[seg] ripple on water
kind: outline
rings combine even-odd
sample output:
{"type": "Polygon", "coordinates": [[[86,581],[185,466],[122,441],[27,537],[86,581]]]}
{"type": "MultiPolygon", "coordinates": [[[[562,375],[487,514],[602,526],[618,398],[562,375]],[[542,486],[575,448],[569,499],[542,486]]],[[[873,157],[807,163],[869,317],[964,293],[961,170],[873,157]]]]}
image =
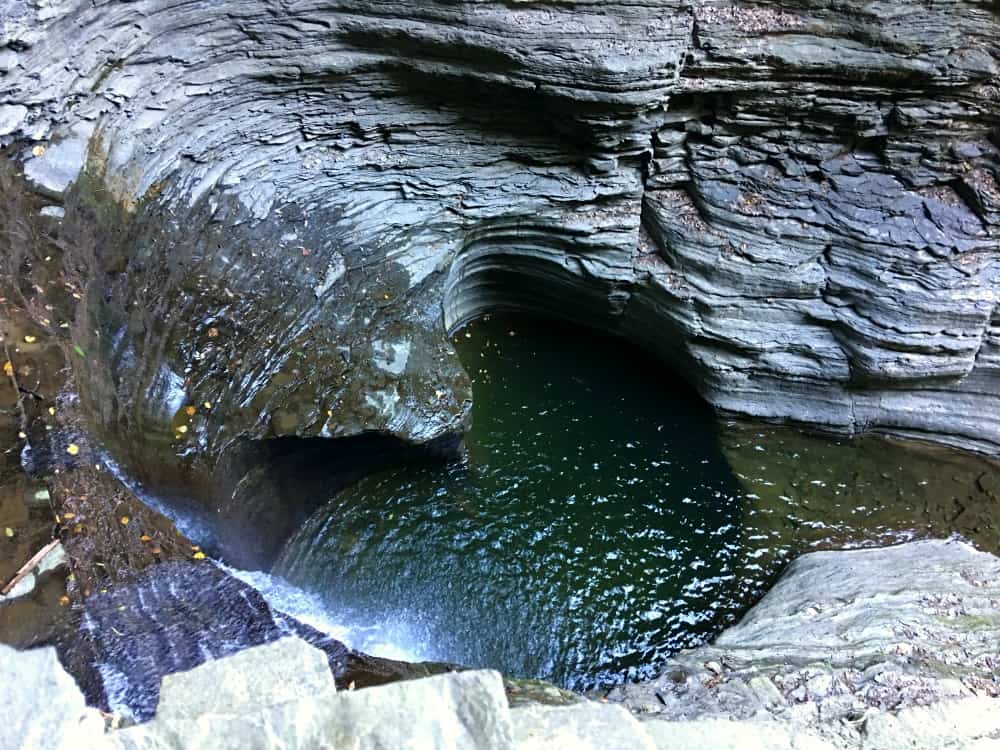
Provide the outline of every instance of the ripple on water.
{"type": "Polygon", "coordinates": [[[466,461],[443,467],[408,467],[374,474],[331,500],[290,540],[275,570],[292,582],[313,591],[339,616],[403,629],[425,658],[494,667],[517,676],[537,676],[580,689],[647,675],[671,652],[699,643],[735,619],[760,595],[787,559],[805,549],[893,540],[956,529],[951,506],[933,509],[926,502],[929,477],[947,469],[973,495],[986,464],[948,452],[929,453],[878,441],[833,441],[789,431],[717,425],[709,409],[690,388],[642,354],[614,340],[544,321],[495,316],[467,327],[456,338],[456,346],[474,382],[475,405],[466,461]]]}

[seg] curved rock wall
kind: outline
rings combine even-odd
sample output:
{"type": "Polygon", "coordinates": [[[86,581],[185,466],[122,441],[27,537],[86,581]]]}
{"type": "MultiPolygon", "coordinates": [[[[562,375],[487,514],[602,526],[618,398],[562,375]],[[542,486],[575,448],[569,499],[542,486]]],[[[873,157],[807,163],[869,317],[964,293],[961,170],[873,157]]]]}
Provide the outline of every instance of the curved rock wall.
{"type": "Polygon", "coordinates": [[[727,0],[535,3],[314,0],[84,2],[15,0],[0,11],[0,135],[36,187],[57,197],[83,171],[65,197],[65,259],[90,280],[73,330],[78,345],[95,355],[80,359],[84,399],[98,422],[136,443],[157,444],[206,467],[244,437],[349,435],[379,430],[419,444],[462,430],[468,415],[469,384],[446,337],[446,329],[497,305],[546,311],[629,335],[675,363],[713,404],[732,413],[816,424],[848,433],[877,428],[995,452],[1000,448],[1000,15],[996,1],[744,3],[727,0]]]}

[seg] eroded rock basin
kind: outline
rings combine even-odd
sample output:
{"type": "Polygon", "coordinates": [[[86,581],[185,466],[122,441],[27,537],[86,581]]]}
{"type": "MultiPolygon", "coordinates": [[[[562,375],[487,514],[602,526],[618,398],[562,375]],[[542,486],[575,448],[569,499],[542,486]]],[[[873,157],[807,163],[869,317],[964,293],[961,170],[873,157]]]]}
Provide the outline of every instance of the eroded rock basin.
{"type": "Polygon", "coordinates": [[[809,550],[886,544],[907,539],[958,533],[994,552],[1000,495],[995,464],[966,454],[875,437],[839,440],[786,429],[717,422],[708,406],[678,377],[630,346],[582,329],[538,319],[492,315],[459,331],[454,342],[473,381],[475,404],[466,460],[446,466],[412,466],[376,473],[337,496],[315,513],[284,549],[275,572],[321,597],[330,610],[354,621],[379,622],[409,652],[423,658],[496,668],[515,676],[541,677],[574,689],[591,689],[655,674],[668,655],[714,636],[760,598],[789,560],[809,550]]]}

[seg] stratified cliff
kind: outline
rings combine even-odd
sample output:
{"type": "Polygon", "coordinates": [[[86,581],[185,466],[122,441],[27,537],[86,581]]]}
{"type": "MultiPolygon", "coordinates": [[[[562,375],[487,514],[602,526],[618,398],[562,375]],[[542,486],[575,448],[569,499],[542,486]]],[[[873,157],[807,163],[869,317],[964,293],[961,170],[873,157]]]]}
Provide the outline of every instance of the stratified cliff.
{"type": "MultiPolygon", "coordinates": [[[[654,349],[726,412],[813,424],[849,433],[877,428],[997,453],[1000,439],[1000,3],[984,0],[878,0],[555,2],[247,0],[13,0],[0,9],[0,135],[29,181],[54,198],[41,221],[60,242],[60,262],[85,282],[72,330],[85,407],[139,465],[159,449],[199,475],[245,476],[237,460],[248,439],[386,434],[407,444],[427,444],[461,432],[468,416],[469,384],[445,331],[488,308],[529,308],[613,330],[654,349]]],[[[23,272],[32,248],[14,238],[8,259],[23,272]]]]}

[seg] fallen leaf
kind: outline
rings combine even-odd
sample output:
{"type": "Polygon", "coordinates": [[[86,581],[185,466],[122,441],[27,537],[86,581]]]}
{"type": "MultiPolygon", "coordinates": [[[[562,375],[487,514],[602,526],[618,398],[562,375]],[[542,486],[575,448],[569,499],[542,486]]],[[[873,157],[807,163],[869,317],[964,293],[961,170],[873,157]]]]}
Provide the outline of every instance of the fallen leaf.
{"type": "Polygon", "coordinates": [[[48,409],[48,413],[53,416],[55,415],[56,411],[54,407],[49,407],[48,409]]]}
{"type": "Polygon", "coordinates": [[[79,445],[72,443],[67,446],[66,451],[69,455],[74,456],[78,455],[80,451],[79,445]]]}
{"type": "Polygon", "coordinates": [[[16,535],[13,529],[9,527],[5,527],[5,534],[7,538],[12,538],[16,535]]]}
{"type": "Polygon", "coordinates": [[[128,525],[131,519],[127,516],[122,516],[120,519],[120,523],[124,526],[128,525]]]}
{"type": "Polygon", "coordinates": [[[43,156],[46,150],[45,146],[41,145],[37,145],[32,148],[32,153],[35,157],[39,157],[43,156]]]}
{"type": "Polygon", "coordinates": [[[140,536],[140,541],[144,542],[148,542],[151,541],[151,537],[146,534],[144,534],[140,536]]]}
{"type": "Polygon", "coordinates": [[[71,520],[75,517],[75,513],[71,512],[65,512],[62,517],[66,520],[71,520]]]}
{"type": "Polygon", "coordinates": [[[204,402],[203,407],[207,410],[211,409],[212,407],[212,403],[208,401],[204,402]]]}
{"type": "Polygon", "coordinates": [[[64,607],[69,606],[70,602],[70,600],[68,596],[64,595],[60,597],[59,602],[60,606],[64,607]]]}
{"type": "Polygon", "coordinates": [[[188,432],[188,428],[187,425],[182,425],[177,428],[177,432],[183,435],[184,434],[188,432]]]}
{"type": "Polygon", "coordinates": [[[187,407],[186,406],[185,413],[189,416],[193,416],[196,414],[197,410],[196,406],[191,405],[187,407]]]}
{"type": "Polygon", "coordinates": [[[150,550],[152,554],[156,555],[160,555],[162,552],[161,548],[158,546],[153,546],[150,550]]]}
{"type": "Polygon", "coordinates": [[[198,560],[203,560],[207,557],[204,553],[199,551],[200,552],[197,552],[193,555],[193,559],[198,560]]]}
{"type": "Polygon", "coordinates": [[[208,330],[208,337],[210,338],[214,338],[218,337],[219,333],[218,329],[214,327],[210,327],[208,330]]]}
{"type": "Polygon", "coordinates": [[[28,335],[24,336],[24,341],[29,344],[33,343],[37,340],[35,336],[31,335],[28,335]]]}
{"type": "Polygon", "coordinates": [[[3,366],[4,373],[9,377],[13,377],[14,370],[12,362],[6,361],[3,366]]]}

